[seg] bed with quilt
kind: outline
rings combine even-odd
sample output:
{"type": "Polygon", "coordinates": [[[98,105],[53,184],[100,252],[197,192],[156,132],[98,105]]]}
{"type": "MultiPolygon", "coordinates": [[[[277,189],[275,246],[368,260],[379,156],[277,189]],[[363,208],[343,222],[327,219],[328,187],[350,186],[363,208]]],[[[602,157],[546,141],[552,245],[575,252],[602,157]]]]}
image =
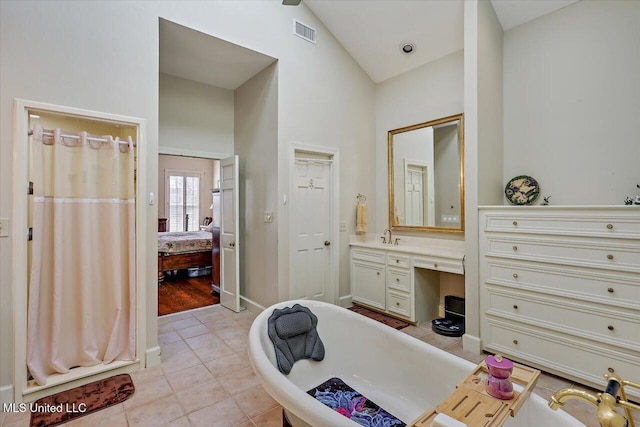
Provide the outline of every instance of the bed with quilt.
{"type": "Polygon", "coordinates": [[[158,278],[160,283],[164,278],[164,272],[168,271],[198,267],[206,267],[212,265],[212,232],[208,231],[194,231],[190,232],[158,232],[158,278]]]}

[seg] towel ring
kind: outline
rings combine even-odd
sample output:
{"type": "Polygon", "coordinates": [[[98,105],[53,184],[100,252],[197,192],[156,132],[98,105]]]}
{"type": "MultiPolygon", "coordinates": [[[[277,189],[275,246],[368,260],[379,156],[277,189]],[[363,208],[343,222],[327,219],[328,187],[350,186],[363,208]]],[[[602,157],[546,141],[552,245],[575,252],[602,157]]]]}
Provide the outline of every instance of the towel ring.
{"type": "Polygon", "coordinates": [[[356,195],[359,204],[366,205],[367,201],[366,196],[362,194],[358,193],[357,196],[356,195]]]}

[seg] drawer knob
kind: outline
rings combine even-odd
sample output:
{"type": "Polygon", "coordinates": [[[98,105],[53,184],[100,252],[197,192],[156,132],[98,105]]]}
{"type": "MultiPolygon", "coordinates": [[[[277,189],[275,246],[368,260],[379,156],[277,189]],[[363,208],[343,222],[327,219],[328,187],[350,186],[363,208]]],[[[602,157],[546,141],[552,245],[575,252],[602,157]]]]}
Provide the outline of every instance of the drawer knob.
{"type": "Polygon", "coordinates": [[[517,221],[513,221],[513,225],[516,226],[518,225],[518,222],[517,221]]]}
{"type": "Polygon", "coordinates": [[[399,282],[400,281],[399,278],[396,278],[396,282],[399,282]]]}
{"type": "Polygon", "coordinates": [[[608,372],[613,373],[615,372],[615,369],[610,367],[608,368],[608,372]]]}
{"type": "Polygon", "coordinates": [[[513,340],[513,344],[516,345],[518,344],[518,340],[513,340]]]}
{"type": "Polygon", "coordinates": [[[400,262],[399,259],[396,259],[396,263],[399,263],[400,262]]]}
{"type": "Polygon", "coordinates": [[[614,288],[609,287],[607,290],[609,293],[614,293],[614,288]]]}
{"type": "Polygon", "coordinates": [[[518,274],[517,273],[513,273],[513,278],[517,278],[516,279],[518,278],[518,274]]]}
{"type": "Polygon", "coordinates": [[[375,273],[379,276],[380,274],[380,272],[375,273]]]}
{"type": "Polygon", "coordinates": [[[512,249],[515,251],[519,250],[518,249],[518,247],[514,245],[512,249]]]}
{"type": "Polygon", "coordinates": [[[613,331],[615,329],[613,325],[609,325],[608,328],[608,330],[613,331]]]}
{"type": "Polygon", "coordinates": [[[608,224],[606,225],[607,229],[608,229],[610,230],[614,228],[613,224],[608,224]]]}
{"type": "Polygon", "coordinates": [[[438,268],[438,264],[436,263],[434,263],[434,268],[438,268]]]}
{"type": "Polygon", "coordinates": [[[615,257],[611,254],[608,254],[607,257],[608,260],[613,260],[614,258],[615,257]]]}
{"type": "Polygon", "coordinates": [[[396,305],[398,306],[401,304],[398,302],[396,302],[396,305]]]}
{"type": "Polygon", "coordinates": [[[518,305],[514,304],[513,307],[513,309],[518,309],[518,305]]]}

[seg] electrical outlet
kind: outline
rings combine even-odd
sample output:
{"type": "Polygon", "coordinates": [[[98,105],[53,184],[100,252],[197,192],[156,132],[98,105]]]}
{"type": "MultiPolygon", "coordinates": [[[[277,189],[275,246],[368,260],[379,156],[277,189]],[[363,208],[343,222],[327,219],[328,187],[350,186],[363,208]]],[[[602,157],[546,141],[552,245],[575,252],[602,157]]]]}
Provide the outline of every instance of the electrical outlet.
{"type": "Polygon", "coordinates": [[[340,221],[339,224],[339,231],[342,232],[347,230],[346,223],[345,221],[340,221]]]}
{"type": "Polygon", "coordinates": [[[264,222],[267,223],[272,223],[273,221],[273,212],[271,211],[264,211],[264,222]]]}
{"type": "Polygon", "coordinates": [[[9,220],[8,218],[0,218],[0,237],[9,237],[9,226],[10,228],[9,220]]]}

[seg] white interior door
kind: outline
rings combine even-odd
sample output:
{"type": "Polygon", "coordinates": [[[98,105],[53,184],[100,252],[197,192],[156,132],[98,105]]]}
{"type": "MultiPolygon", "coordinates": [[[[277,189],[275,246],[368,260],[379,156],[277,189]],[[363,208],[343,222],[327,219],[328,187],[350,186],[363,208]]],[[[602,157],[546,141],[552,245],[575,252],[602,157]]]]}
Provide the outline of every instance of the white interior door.
{"type": "Polygon", "coordinates": [[[220,189],[221,193],[220,202],[222,215],[220,230],[220,263],[221,269],[220,304],[236,312],[240,311],[239,272],[238,252],[239,244],[239,204],[238,183],[239,177],[238,162],[238,156],[236,155],[220,161],[221,172],[220,189]]]}
{"type": "Polygon", "coordinates": [[[410,165],[407,169],[406,174],[406,183],[405,188],[406,192],[405,196],[406,206],[406,225],[418,225],[422,226],[424,224],[423,177],[422,167],[410,165]]]}
{"type": "Polygon", "coordinates": [[[332,164],[330,160],[296,159],[291,219],[294,225],[293,277],[291,279],[292,298],[311,299],[334,303],[331,268],[331,252],[335,246],[331,240],[331,172],[332,164]]]}

